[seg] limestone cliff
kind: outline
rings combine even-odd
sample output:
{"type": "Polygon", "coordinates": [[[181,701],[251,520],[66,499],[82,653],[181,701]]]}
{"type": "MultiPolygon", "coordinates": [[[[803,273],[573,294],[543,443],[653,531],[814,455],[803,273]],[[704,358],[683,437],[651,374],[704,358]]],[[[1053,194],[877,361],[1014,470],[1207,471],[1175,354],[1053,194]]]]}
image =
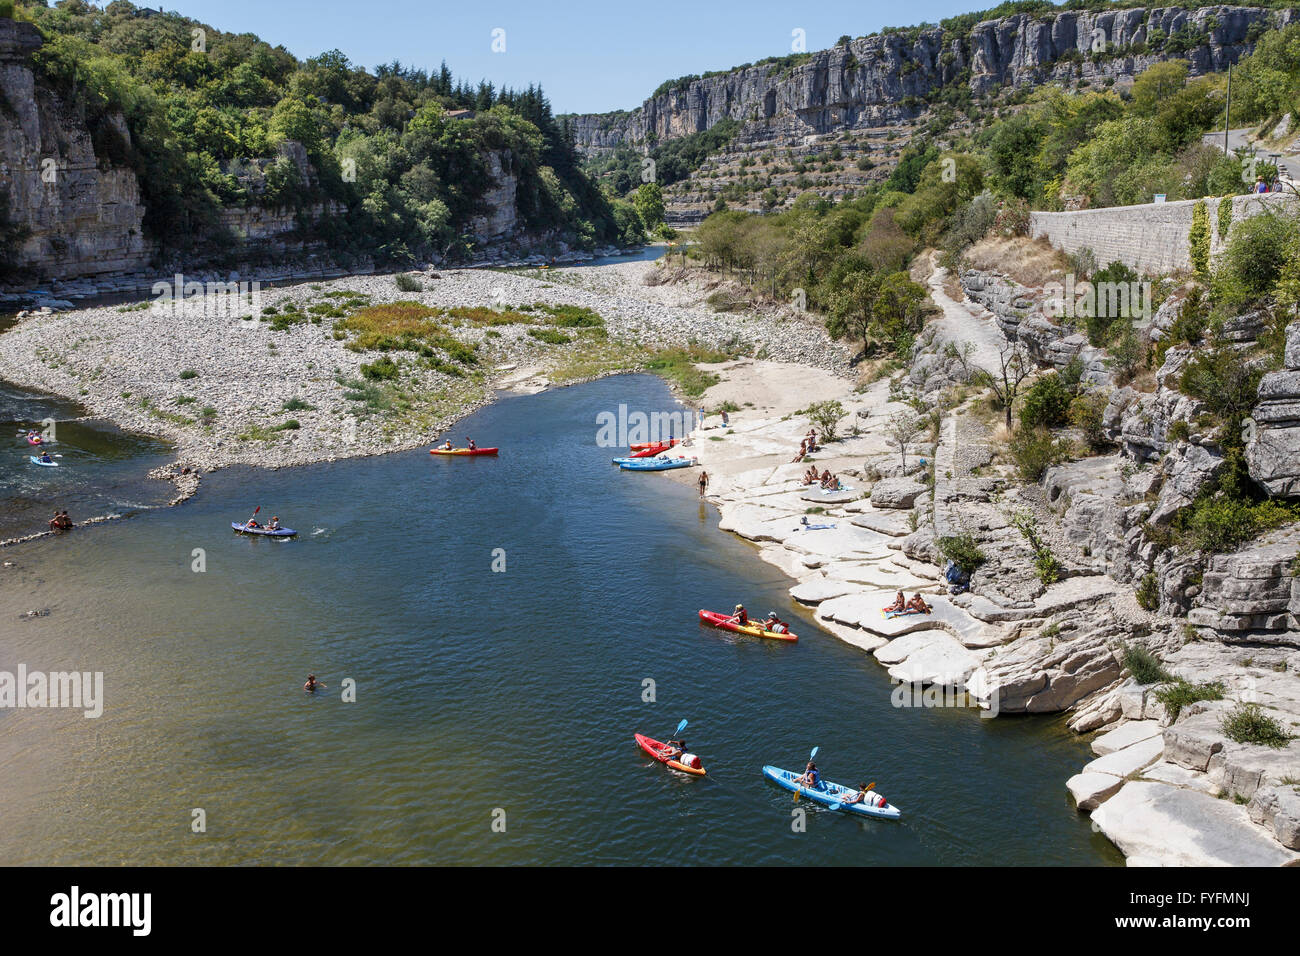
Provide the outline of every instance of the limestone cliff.
{"type": "Polygon", "coordinates": [[[875,35],[812,54],[805,61],[791,67],[778,60],[698,79],[650,98],[634,111],[568,116],[575,141],[586,150],[666,140],[709,129],[725,117],[745,123],[746,140],[787,140],[844,129],[868,128],[917,114],[923,102],[948,84],[964,83],[978,96],[998,86],[1020,86],[1051,81],[1087,81],[1097,86],[1107,79],[1128,80],[1153,63],[1178,57],[1190,60],[1193,75],[1223,70],[1245,53],[1262,30],[1294,22],[1300,11],[1228,6],[1211,6],[1189,9],[1176,7],[1093,12],[1065,10],[1051,17],[1023,14],[979,23],[964,37],[936,27],[875,35]],[[1180,39],[1154,52],[1149,46],[1155,32],[1180,39]]]}
{"type": "MultiPolygon", "coordinates": [[[[142,227],[144,213],[135,172],[97,159],[90,130],[72,107],[36,81],[28,56],[42,44],[40,34],[31,24],[0,18],[0,190],[7,198],[7,210],[0,210],[0,215],[22,228],[26,238],[13,256],[21,266],[42,276],[60,277],[130,271],[143,266],[149,254],[142,227]]],[[[125,121],[120,116],[109,118],[118,136],[129,143],[125,121]]]]}

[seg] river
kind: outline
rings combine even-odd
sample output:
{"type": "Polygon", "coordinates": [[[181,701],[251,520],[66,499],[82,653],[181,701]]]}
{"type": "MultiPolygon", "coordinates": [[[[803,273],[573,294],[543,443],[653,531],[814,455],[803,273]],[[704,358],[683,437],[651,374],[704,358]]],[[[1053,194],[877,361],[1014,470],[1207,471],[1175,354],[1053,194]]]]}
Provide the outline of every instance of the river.
{"type": "Polygon", "coordinates": [[[665,385],[649,376],[621,376],[496,403],[461,422],[450,436],[503,447],[500,458],[438,459],[422,450],[273,472],[231,468],[206,477],[196,499],[0,552],[13,566],[0,569],[0,669],[101,671],[105,712],[95,720],[71,710],[0,709],[0,761],[7,809],[0,819],[0,859],[9,864],[594,864],[1107,865],[1122,858],[1074,809],[1063,783],[1090,755],[1060,717],[981,718],[972,709],[895,708],[887,674],[871,657],[821,631],[787,595],[788,581],[745,542],[716,530],[717,513],[687,485],[653,473],[619,473],[596,442],[596,413],[607,409],[675,409],[665,385]],[[814,745],[824,774],[847,784],[866,776],[904,814],[900,822],[857,819],[798,803],[760,777],[763,763],[800,767],[814,745]],[[695,611],[737,603],[783,614],[802,639],[791,646],[699,627],[695,611]],[[636,731],[663,738],[688,717],[686,738],[710,770],[708,778],[686,778],[649,762],[632,741],[636,731]],[[248,539],[229,529],[258,505],[302,533],[293,541],[248,539]],[[300,689],[309,670],[329,687],[314,697],[300,689]]]}

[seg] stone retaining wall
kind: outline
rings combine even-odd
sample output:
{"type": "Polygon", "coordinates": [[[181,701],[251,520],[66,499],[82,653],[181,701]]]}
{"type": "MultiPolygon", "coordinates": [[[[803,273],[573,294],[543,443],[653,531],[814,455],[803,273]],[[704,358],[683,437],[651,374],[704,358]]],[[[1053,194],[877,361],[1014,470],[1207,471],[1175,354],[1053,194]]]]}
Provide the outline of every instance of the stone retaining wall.
{"type": "MultiPolygon", "coordinates": [[[[1069,212],[1035,212],[1031,214],[1030,236],[1046,239],[1058,249],[1072,254],[1088,247],[1101,267],[1118,260],[1141,272],[1158,275],[1190,269],[1189,238],[1196,199],[1069,212]]],[[[1232,197],[1234,223],[1268,209],[1296,208],[1296,196],[1285,193],[1232,197]]],[[[1211,236],[1211,256],[1217,255],[1225,245],[1218,228],[1218,208],[1223,199],[1207,198],[1211,236]]]]}

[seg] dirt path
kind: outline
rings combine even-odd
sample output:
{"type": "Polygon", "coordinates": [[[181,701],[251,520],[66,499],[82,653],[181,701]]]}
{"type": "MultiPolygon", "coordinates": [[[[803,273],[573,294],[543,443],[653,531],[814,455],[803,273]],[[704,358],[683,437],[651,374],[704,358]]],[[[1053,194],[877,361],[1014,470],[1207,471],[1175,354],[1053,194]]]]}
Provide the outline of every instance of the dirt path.
{"type": "Polygon", "coordinates": [[[932,253],[930,262],[932,271],[927,281],[933,302],[942,310],[942,318],[932,320],[931,327],[935,328],[940,340],[954,343],[960,346],[968,342],[974,346],[970,364],[990,372],[998,372],[1000,351],[1008,343],[990,312],[979,316],[966,304],[957,302],[946,293],[943,285],[949,271],[937,263],[936,254],[932,253]]]}

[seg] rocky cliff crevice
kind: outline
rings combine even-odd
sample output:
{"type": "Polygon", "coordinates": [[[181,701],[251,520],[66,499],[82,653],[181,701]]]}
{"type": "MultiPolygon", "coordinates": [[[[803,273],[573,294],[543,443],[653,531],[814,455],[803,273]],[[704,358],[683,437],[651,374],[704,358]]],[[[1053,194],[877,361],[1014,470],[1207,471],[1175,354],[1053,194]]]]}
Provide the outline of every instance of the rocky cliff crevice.
{"type": "Polygon", "coordinates": [[[1193,75],[1224,70],[1252,47],[1253,41],[1263,30],[1285,25],[1300,17],[1300,11],[1231,6],[1208,6],[1190,9],[1175,7],[1093,12],[1063,11],[1050,18],[1026,13],[980,23],[963,37],[937,27],[883,33],[814,53],[792,67],[782,59],[697,79],[652,97],[632,111],[567,116],[576,143],[587,150],[644,145],[707,130],[725,118],[747,124],[742,138],[752,141],[792,139],[846,129],[865,129],[914,116],[940,89],[962,83],[978,96],[999,87],[1017,87],[1054,81],[1101,83],[1129,80],[1154,63],[1173,58],[1188,59],[1193,75]]]}

